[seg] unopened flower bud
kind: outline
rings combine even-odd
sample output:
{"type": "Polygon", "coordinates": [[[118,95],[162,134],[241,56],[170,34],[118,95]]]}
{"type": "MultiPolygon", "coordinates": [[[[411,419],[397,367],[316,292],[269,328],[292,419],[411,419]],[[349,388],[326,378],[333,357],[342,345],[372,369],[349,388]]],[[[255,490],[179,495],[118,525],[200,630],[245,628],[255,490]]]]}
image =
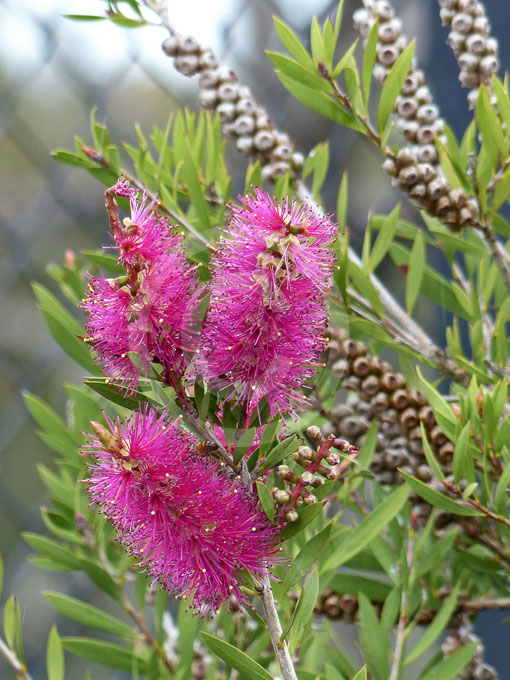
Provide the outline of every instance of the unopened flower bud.
{"type": "Polygon", "coordinates": [[[296,510],[291,509],[287,512],[285,516],[287,521],[292,522],[298,521],[299,517],[299,516],[296,510]]]}
{"type": "Polygon", "coordinates": [[[289,502],[291,497],[289,493],[288,492],[284,490],[278,489],[274,495],[275,500],[280,504],[284,504],[289,502]]]}
{"type": "Polygon", "coordinates": [[[306,432],[309,438],[311,439],[320,442],[324,440],[324,438],[320,430],[317,426],[312,426],[308,427],[306,432]]]}

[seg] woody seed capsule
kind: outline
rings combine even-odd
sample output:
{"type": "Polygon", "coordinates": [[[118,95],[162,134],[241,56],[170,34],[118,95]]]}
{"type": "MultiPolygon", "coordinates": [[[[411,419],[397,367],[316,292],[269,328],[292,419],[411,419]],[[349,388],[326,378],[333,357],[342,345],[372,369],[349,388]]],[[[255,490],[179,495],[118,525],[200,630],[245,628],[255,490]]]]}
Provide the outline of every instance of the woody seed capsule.
{"type": "Polygon", "coordinates": [[[255,136],[254,140],[254,144],[255,148],[259,151],[267,151],[271,149],[274,145],[274,137],[273,133],[267,130],[260,130],[255,136]]]}
{"type": "Polygon", "coordinates": [[[188,77],[194,75],[198,71],[199,65],[198,57],[195,55],[189,54],[191,55],[180,55],[176,57],[175,62],[175,68],[183,75],[188,77]]]}

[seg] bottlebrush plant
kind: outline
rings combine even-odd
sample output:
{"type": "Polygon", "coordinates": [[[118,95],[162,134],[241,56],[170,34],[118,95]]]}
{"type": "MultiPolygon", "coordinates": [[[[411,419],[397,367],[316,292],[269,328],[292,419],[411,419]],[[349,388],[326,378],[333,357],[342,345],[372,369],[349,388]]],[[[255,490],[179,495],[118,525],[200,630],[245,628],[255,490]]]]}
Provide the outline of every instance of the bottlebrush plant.
{"type": "MultiPolygon", "coordinates": [[[[416,223],[401,219],[399,205],[388,215],[369,215],[360,256],[349,244],[347,175],[340,180],[336,212],[322,205],[319,193],[329,168],[325,144],[304,157],[231,71],[222,70],[214,54],[173,26],[171,6],[157,0],[107,0],[104,18],[124,27],[150,31],[154,22],[169,31],[162,48],[182,76],[197,76],[203,113],[179,112],[136,146],[125,145],[132,167],[121,166],[119,150],[92,114],[91,141],[76,140],[76,151],[56,151],[56,160],[83,168],[106,185],[105,247],[50,270],[64,297],[78,308],[74,316],[39,282],[33,288],[52,336],[87,373],[83,386],[70,386],[68,417],[64,420],[39,398],[29,394],[27,404],[46,442],[59,457],[58,469],[41,468],[51,504],[42,516],[52,537],[26,534],[41,568],[85,573],[118,610],[118,617],[60,592],[45,593],[58,612],[91,629],[116,636],[61,637],[54,627],[49,638],[47,658],[49,680],[64,678],[64,651],[136,677],[223,680],[228,678],[302,680],[492,679],[499,675],[483,658],[483,643],[471,631],[479,611],[510,608],[508,581],[510,574],[510,398],[508,390],[510,261],[506,204],[510,202],[510,100],[507,81],[500,78],[497,46],[483,5],[477,0],[440,0],[440,10],[474,117],[460,141],[441,116],[390,1],[364,0],[353,19],[362,39],[346,49],[341,32],[343,1],[323,26],[312,20],[309,51],[280,19],[274,22],[285,53],[267,53],[283,86],[302,104],[365,137],[380,150],[383,168],[420,213],[416,223]],[[419,299],[450,318],[439,345],[413,317],[419,299]],[[248,158],[244,195],[232,196],[225,136],[248,158]],[[405,307],[375,274],[383,263],[405,275],[405,307]],[[362,664],[343,640],[336,622],[356,623],[362,664]],[[442,255],[441,273],[430,263],[442,255]]],[[[30,678],[23,660],[18,605],[8,599],[0,648],[18,677],[30,678]]]]}

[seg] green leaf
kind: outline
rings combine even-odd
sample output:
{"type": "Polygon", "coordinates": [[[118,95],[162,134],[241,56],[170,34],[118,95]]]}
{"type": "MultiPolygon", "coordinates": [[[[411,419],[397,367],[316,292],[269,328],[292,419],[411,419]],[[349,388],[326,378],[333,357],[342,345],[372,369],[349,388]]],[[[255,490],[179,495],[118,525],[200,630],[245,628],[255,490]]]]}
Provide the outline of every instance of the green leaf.
{"type": "Polygon", "coordinates": [[[255,438],[256,434],[256,428],[250,428],[245,430],[241,436],[237,440],[235,444],[234,455],[234,463],[237,465],[251,447],[255,438]]]}
{"type": "Polygon", "coordinates": [[[116,668],[130,672],[135,668],[141,673],[145,673],[145,660],[134,652],[127,649],[119,645],[90,638],[82,637],[63,637],[62,642],[65,649],[75,655],[89,660],[95,663],[112,668],[116,668]]]}
{"type": "Polygon", "coordinates": [[[401,207],[399,203],[394,209],[384,220],[380,228],[379,233],[369,256],[369,268],[373,272],[384,258],[394,238],[400,217],[401,207]]]}
{"type": "Polygon", "coordinates": [[[315,71],[315,65],[307,51],[292,31],[286,24],[276,17],[274,17],[273,20],[276,31],[283,45],[292,56],[301,64],[310,71],[315,71]]]}
{"type": "Polygon", "coordinates": [[[282,639],[288,638],[290,653],[293,655],[301,640],[310,618],[313,614],[319,592],[319,577],[317,568],[314,567],[305,582],[301,593],[295,608],[293,616],[289,625],[282,636],[282,639]]]}
{"type": "Polygon", "coordinates": [[[364,134],[366,131],[363,125],[355,119],[332,98],[325,93],[309,88],[289,77],[280,71],[276,71],[277,76],[287,90],[299,101],[312,110],[334,121],[339,124],[364,134]]]}
{"type": "Polygon", "coordinates": [[[344,171],[340,184],[337,199],[337,218],[340,229],[344,229],[347,225],[348,194],[348,177],[347,172],[344,171]]]}
{"type": "Polygon", "coordinates": [[[417,660],[436,640],[448,624],[457,604],[458,594],[458,586],[450,595],[439,610],[431,624],[427,626],[424,633],[417,643],[413,650],[409,654],[404,661],[403,668],[417,660]]]}
{"type": "Polygon", "coordinates": [[[499,118],[492,104],[486,87],[483,84],[480,88],[475,108],[477,122],[488,157],[488,170],[491,175],[497,166],[499,155],[506,152],[507,145],[499,118]]]}
{"type": "Polygon", "coordinates": [[[271,675],[265,669],[243,652],[230,644],[204,631],[200,631],[200,635],[204,643],[210,651],[223,660],[230,666],[238,670],[242,678],[249,680],[273,680],[271,675]]]}
{"type": "Polygon", "coordinates": [[[65,676],[65,662],[61,640],[55,626],[53,626],[50,632],[47,646],[46,659],[48,680],[64,680],[65,676]]]}
{"type": "Polygon", "coordinates": [[[61,163],[75,167],[79,167],[87,169],[95,168],[96,167],[94,163],[86,157],[81,156],[72,152],[62,150],[58,150],[50,154],[57,161],[61,163]]]}
{"type": "Polygon", "coordinates": [[[70,448],[75,448],[75,441],[66,426],[54,410],[40,398],[30,393],[23,393],[25,403],[33,418],[42,429],[51,432],[60,437],[63,441],[67,442],[70,448]]]}
{"type": "Polygon", "coordinates": [[[298,520],[294,522],[288,522],[279,535],[279,538],[283,541],[288,539],[298,534],[320,514],[323,508],[323,504],[319,502],[302,507],[298,510],[299,516],[298,520]]]}
{"type": "Polygon", "coordinates": [[[278,465],[295,451],[299,440],[297,436],[293,435],[286,438],[274,447],[266,457],[261,467],[261,473],[278,465]]]}
{"type": "Polygon", "coordinates": [[[311,568],[320,558],[329,540],[332,528],[331,521],[324,529],[310,539],[291,563],[283,583],[279,592],[279,601],[283,597],[292,586],[302,579],[311,568]]]}
{"type": "Polygon", "coordinates": [[[440,466],[435,457],[428,440],[428,435],[425,427],[423,423],[424,422],[420,422],[420,427],[422,435],[422,442],[425,456],[428,464],[434,476],[438,479],[443,479],[445,476],[440,466]]]}
{"type": "Polygon", "coordinates": [[[418,495],[433,506],[455,515],[468,516],[480,516],[481,513],[470,507],[454,500],[429,486],[423,482],[400,470],[400,473],[418,495]]]}
{"type": "Polygon", "coordinates": [[[422,232],[418,231],[410,254],[407,277],[406,278],[406,305],[408,314],[412,314],[422,284],[425,265],[425,247],[422,232]]]}
{"type": "Polygon", "coordinates": [[[41,309],[41,314],[46,325],[51,335],[64,351],[69,356],[77,363],[84,368],[91,374],[98,373],[98,370],[93,360],[89,347],[81,340],[76,337],[57,317],[56,313],[45,311],[41,309]]]}
{"type": "Polygon", "coordinates": [[[85,603],[75,598],[53,591],[43,591],[43,594],[50,603],[62,614],[73,620],[77,621],[82,624],[99,630],[130,638],[135,636],[136,634],[130,626],[107,614],[100,609],[85,603]]]}
{"type": "Polygon", "coordinates": [[[378,41],[378,33],[379,25],[378,21],[375,21],[370,30],[364,49],[362,72],[362,85],[365,108],[367,108],[369,100],[372,80],[372,76],[376,57],[376,53],[378,41]]]}
{"type": "Polygon", "coordinates": [[[326,79],[322,78],[317,71],[311,72],[300,64],[284,55],[266,50],[265,53],[276,68],[282,73],[313,90],[322,91],[328,93],[332,93],[332,88],[326,79]]]}
{"type": "MultiPolygon", "coordinates": [[[[451,284],[434,270],[427,266],[424,271],[423,280],[422,293],[426,296],[442,309],[446,309],[454,314],[459,316],[464,319],[468,320],[472,320],[472,313],[464,308],[458,301],[453,291],[451,284]]],[[[391,257],[398,266],[408,265],[409,259],[409,251],[399,244],[394,242],[390,246],[388,251],[391,257]]]]}
{"type": "Polygon", "coordinates": [[[107,378],[93,377],[89,377],[84,380],[84,384],[91,388],[95,392],[99,394],[111,402],[135,411],[139,409],[140,403],[147,403],[153,406],[157,407],[158,403],[146,395],[139,391],[129,396],[124,396],[113,384],[109,383],[107,378]]]}
{"type": "Polygon", "coordinates": [[[499,515],[507,514],[508,504],[509,499],[508,492],[508,488],[510,484],[510,465],[507,464],[504,469],[502,474],[497,484],[495,494],[495,510],[499,515]]]}
{"type": "Polygon", "coordinates": [[[14,648],[16,633],[16,609],[18,608],[19,613],[19,607],[15,598],[14,595],[10,595],[7,600],[4,606],[3,619],[3,626],[5,639],[10,649],[14,648]]]}
{"type": "Polygon", "coordinates": [[[450,680],[459,677],[460,672],[470,663],[476,653],[478,646],[477,642],[472,642],[458,649],[427,670],[424,674],[420,675],[419,680],[450,680]]]}
{"type": "Polygon", "coordinates": [[[384,528],[400,511],[406,502],[409,494],[409,488],[405,484],[396,489],[385,499],[355,527],[351,528],[347,535],[340,540],[338,544],[331,549],[331,553],[323,568],[324,572],[332,570],[345,563],[370,544],[381,532],[384,528]]]}
{"type": "Polygon", "coordinates": [[[387,634],[382,626],[376,613],[372,605],[366,596],[360,592],[359,600],[360,622],[360,645],[363,651],[369,669],[376,680],[386,680],[389,676],[389,665],[388,663],[391,649],[387,634]]]}
{"type": "Polygon", "coordinates": [[[366,666],[363,666],[356,674],[353,678],[352,680],[367,680],[367,670],[366,666]]]}
{"type": "Polygon", "coordinates": [[[266,515],[271,522],[274,522],[275,512],[275,503],[270,491],[264,483],[258,482],[256,484],[258,497],[263,510],[266,515]]]}
{"type": "Polygon", "coordinates": [[[470,457],[469,442],[471,427],[470,423],[466,423],[457,437],[455,444],[455,449],[452,464],[452,470],[456,484],[459,484],[461,479],[466,479],[470,482],[472,482],[472,474],[469,473],[470,462],[472,465],[472,457],[470,457]]]}
{"type": "Polygon", "coordinates": [[[102,21],[106,20],[106,17],[102,16],[90,15],[68,14],[61,15],[65,18],[76,21],[84,21],[89,22],[102,21]]]}
{"type": "MultiPolygon", "coordinates": [[[[331,78],[335,81],[350,62],[351,64],[351,58],[355,51],[359,41],[359,39],[356,39],[343,55],[334,68],[333,72],[331,74],[331,78]]],[[[362,96],[359,94],[358,99],[362,96]]],[[[359,108],[363,109],[363,105],[359,108]]]]}
{"type": "Polygon", "coordinates": [[[348,273],[356,290],[362,294],[368,301],[371,305],[373,309],[379,317],[383,318],[385,314],[384,307],[381,302],[378,291],[372,282],[368,273],[361,269],[354,261],[350,260],[348,273]]]}
{"type": "Polygon", "coordinates": [[[391,590],[391,586],[389,584],[376,579],[357,574],[340,572],[335,574],[333,578],[328,583],[328,587],[337,593],[350,595],[357,598],[360,592],[365,594],[371,601],[378,602],[383,602],[389,594],[391,590]]]}
{"type": "Polygon", "coordinates": [[[377,116],[378,128],[381,135],[385,132],[397,98],[401,90],[410,69],[415,49],[415,41],[413,40],[403,51],[393,65],[383,84],[379,101],[377,116]]]}

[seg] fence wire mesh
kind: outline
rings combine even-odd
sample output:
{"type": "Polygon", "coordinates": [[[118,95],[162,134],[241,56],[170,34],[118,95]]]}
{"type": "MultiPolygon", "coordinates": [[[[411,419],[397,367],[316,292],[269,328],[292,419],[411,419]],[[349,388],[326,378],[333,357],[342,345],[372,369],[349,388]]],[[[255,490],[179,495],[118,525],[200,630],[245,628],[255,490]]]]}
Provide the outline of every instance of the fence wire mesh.
{"type": "MultiPolygon", "coordinates": [[[[64,381],[79,381],[82,376],[49,337],[38,315],[29,282],[41,280],[52,288],[44,269],[48,261],[62,261],[67,247],[77,252],[98,247],[105,239],[102,187],[80,171],[56,164],[49,155],[52,148],[71,146],[74,133],[87,140],[90,109],[98,106],[98,119],[107,123],[115,140],[134,141],[134,121],[149,131],[153,122],[164,125],[171,110],[185,103],[196,110],[196,85],[176,75],[158,47],[163,35],[154,30],[126,31],[105,24],[78,25],[61,18],[63,12],[91,13],[93,1],[51,0],[0,0],[0,333],[0,510],[2,517],[0,548],[6,560],[6,590],[22,594],[27,660],[35,678],[44,676],[44,639],[55,616],[40,594],[41,589],[55,587],[91,599],[98,596],[82,578],[38,572],[26,560],[28,552],[19,532],[41,530],[39,506],[44,500],[36,469],[37,462],[51,462],[51,455],[39,440],[22,400],[22,390],[38,393],[62,413],[65,407],[64,381]]],[[[279,13],[306,42],[305,30],[312,14],[326,15],[338,3],[313,0],[232,0],[216,11],[214,46],[218,53],[245,78],[259,101],[269,108],[279,126],[287,129],[305,152],[328,134],[329,124],[291,102],[283,92],[262,49],[279,47],[272,29],[272,13],[279,13]]],[[[332,208],[338,181],[347,159],[351,166],[352,205],[356,205],[370,182],[372,198],[379,193],[379,209],[391,206],[394,199],[381,175],[370,175],[377,166],[367,147],[353,141],[353,136],[338,129],[332,132],[332,181],[324,196],[332,208]]],[[[415,26],[436,9],[433,1],[410,10],[409,3],[397,3],[408,12],[415,26]]],[[[85,665],[76,660],[65,677],[83,677],[85,665]]],[[[360,201],[360,213],[350,216],[355,227],[366,215],[366,198],[360,201]]],[[[435,33],[432,54],[448,54],[436,46],[444,40],[435,33]]],[[[353,0],[345,3],[345,24],[357,3],[353,0]]],[[[501,34],[509,23],[508,13],[496,27],[501,34]]],[[[242,162],[232,153],[234,167],[244,174],[242,162]]],[[[0,663],[0,677],[10,677],[10,671],[0,663]]],[[[446,76],[454,83],[453,61],[446,76]]],[[[112,672],[110,678],[129,677],[124,673],[112,672]]],[[[488,2],[488,10],[496,9],[497,2],[488,2]]],[[[66,631],[80,631],[66,623],[66,631]]],[[[187,11],[193,21],[192,2],[187,11]]],[[[93,677],[105,677],[103,669],[93,677]]]]}

